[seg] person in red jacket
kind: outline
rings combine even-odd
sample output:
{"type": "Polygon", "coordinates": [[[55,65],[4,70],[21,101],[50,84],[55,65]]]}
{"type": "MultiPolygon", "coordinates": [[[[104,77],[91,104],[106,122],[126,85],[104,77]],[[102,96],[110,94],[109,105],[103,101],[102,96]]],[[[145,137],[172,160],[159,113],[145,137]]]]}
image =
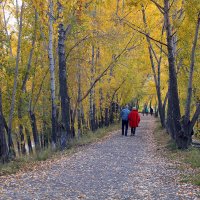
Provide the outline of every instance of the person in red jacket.
{"type": "Polygon", "coordinates": [[[133,107],[131,112],[129,113],[128,117],[129,125],[131,128],[131,134],[132,136],[135,135],[136,127],[138,127],[140,120],[140,116],[136,107],[133,107]]]}

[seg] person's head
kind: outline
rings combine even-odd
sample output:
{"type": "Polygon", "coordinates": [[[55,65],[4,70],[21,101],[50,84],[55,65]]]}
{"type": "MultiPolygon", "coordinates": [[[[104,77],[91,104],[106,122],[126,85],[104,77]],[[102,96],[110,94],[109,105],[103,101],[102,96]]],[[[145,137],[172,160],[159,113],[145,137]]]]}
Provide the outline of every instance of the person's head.
{"type": "Polygon", "coordinates": [[[138,109],[134,106],[133,108],[132,106],[132,110],[136,110],[138,109]]]}
{"type": "Polygon", "coordinates": [[[130,107],[127,105],[124,107],[128,109],[130,107]]]}

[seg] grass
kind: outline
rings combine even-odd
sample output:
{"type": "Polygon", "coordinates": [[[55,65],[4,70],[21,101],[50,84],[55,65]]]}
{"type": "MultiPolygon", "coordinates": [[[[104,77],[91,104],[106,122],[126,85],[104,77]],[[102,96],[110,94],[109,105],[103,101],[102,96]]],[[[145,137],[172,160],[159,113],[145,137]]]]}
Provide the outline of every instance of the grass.
{"type": "Polygon", "coordinates": [[[105,138],[110,135],[111,132],[119,129],[119,124],[115,124],[108,127],[101,128],[94,132],[88,132],[84,134],[80,137],[78,138],[74,138],[74,139],[70,141],[68,148],[63,151],[57,151],[59,150],[54,151],[50,148],[41,151],[36,154],[32,155],[21,156],[5,164],[0,164],[0,176],[12,174],[19,172],[21,170],[31,170],[42,162],[49,161],[53,161],[54,159],[58,159],[62,156],[66,156],[74,153],[77,152],[80,147],[99,141],[105,138]]]}
{"type": "Polygon", "coordinates": [[[179,170],[184,170],[188,168],[192,168],[193,170],[193,174],[187,175],[183,175],[182,180],[184,182],[190,182],[196,185],[200,185],[200,150],[196,148],[192,147],[186,150],[182,150],[178,149],[174,141],[172,141],[171,137],[167,134],[165,129],[164,129],[159,125],[158,124],[154,132],[154,136],[157,143],[157,150],[160,150],[161,154],[166,157],[172,160],[175,160],[183,164],[179,166],[179,170]]]}

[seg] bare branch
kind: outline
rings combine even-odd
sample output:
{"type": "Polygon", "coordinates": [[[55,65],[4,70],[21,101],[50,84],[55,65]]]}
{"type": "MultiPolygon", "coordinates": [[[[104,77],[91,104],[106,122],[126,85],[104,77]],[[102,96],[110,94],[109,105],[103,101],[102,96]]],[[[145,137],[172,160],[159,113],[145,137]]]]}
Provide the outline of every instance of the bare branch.
{"type": "Polygon", "coordinates": [[[162,49],[162,47],[155,43],[156,46],[161,50],[162,50],[163,53],[167,56],[168,56],[168,53],[162,49]]]}
{"type": "Polygon", "coordinates": [[[112,96],[110,104],[111,103],[112,103],[114,99],[114,97],[116,94],[118,90],[119,90],[126,80],[125,78],[121,83],[115,90],[112,96]]]}
{"type": "Polygon", "coordinates": [[[164,7],[163,7],[155,1],[153,0],[149,0],[153,3],[154,3],[161,13],[164,14],[164,7]]]}
{"type": "Polygon", "coordinates": [[[138,33],[142,33],[140,34],[144,35],[150,39],[156,42],[157,43],[161,44],[165,46],[167,46],[167,44],[162,42],[158,40],[153,38],[143,31],[141,30],[139,30],[133,26],[136,26],[130,22],[126,20],[123,20],[125,24],[131,28],[132,29],[138,32],[138,33]]]}
{"type": "Polygon", "coordinates": [[[42,81],[39,88],[38,94],[36,95],[36,99],[34,103],[32,111],[34,112],[35,108],[36,105],[40,96],[44,82],[49,72],[49,69],[47,69],[44,76],[43,75],[42,81]]]}
{"type": "Polygon", "coordinates": [[[128,46],[131,42],[133,38],[133,35],[125,47],[121,52],[121,53],[116,56],[114,60],[111,61],[111,62],[105,70],[104,68],[104,70],[94,81],[91,85],[90,87],[84,96],[80,99],[77,101],[79,102],[83,101],[89,94],[92,89],[101,78],[105,75],[106,75],[107,71],[109,70],[112,65],[113,67],[113,64],[115,64],[121,56],[123,54],[127,51],[128,46]]]}
{"type": "Polygon", "coordinates": [[[169,11],[173,5],[175,1],[176,0],[173,0],[169,7],[169,11]]]}
{"type": "Polygon", "coordinates": [[[190,130],[191,132],[200,114],[200,104],[198,104],[197,108],[192,119],[190,123],[190,130]]]}
{"type": "Polygon", "coordinates": [[[66,55],[66,60],[68,58],[72,50],[76,47],[81,43],[89,38],[87,34],[85,37],[84,37],[80,40],[73,46],[72,46],[66,55]]]}

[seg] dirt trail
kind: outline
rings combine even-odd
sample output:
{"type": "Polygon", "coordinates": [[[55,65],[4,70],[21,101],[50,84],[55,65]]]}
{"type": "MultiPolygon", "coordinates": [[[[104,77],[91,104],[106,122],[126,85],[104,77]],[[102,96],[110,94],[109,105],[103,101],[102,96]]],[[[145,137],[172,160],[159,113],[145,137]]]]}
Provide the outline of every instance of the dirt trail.
{"type": "Polygon", "coordinates": [[[117,131],[110,137],[100,142],[90,145],[82,150],[70,156],[61,159],[46,169],[29,172],[0,178],[0,199],[18,199],[22,200],[37,199],[67,199],[74,200],[78,199],[99,200],[109,199],[130,200],[138,199],[145,200],[149,200],[153,199],[158,200],[177,200],[181,199],[190,200],[195,200],[199,199],[200,189],[189,184],[181,184],[177,182],[177,178],[180,172],[173,163],[171,163],[157,154],[152,135],[155,125],[154,118],[149,116],[142,117],[140,126],[136,131],[136,135],[131,137],[129,132],[129,137],[121,136],[121,131],[117,131]]]}

